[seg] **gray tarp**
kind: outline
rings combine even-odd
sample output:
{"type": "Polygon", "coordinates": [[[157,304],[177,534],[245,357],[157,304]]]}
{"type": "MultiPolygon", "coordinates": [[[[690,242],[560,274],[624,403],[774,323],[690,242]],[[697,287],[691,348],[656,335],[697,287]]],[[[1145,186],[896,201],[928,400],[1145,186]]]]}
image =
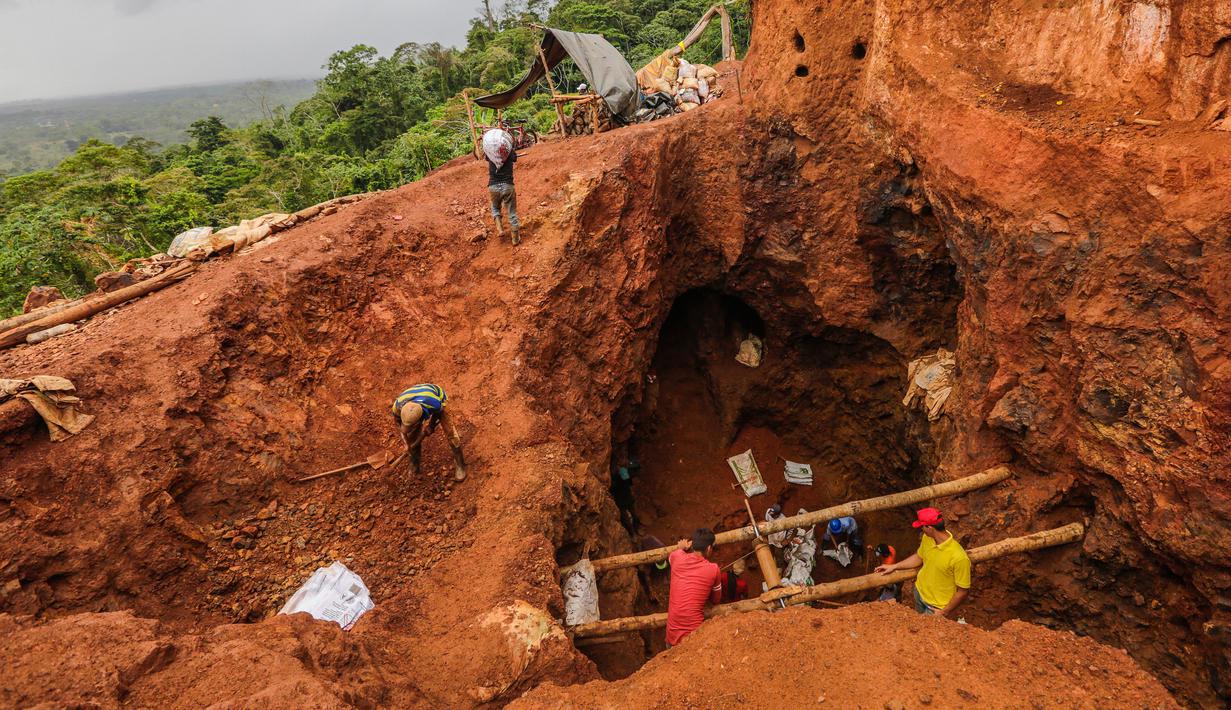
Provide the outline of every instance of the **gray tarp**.
{"type": "MultiPolygon", "coordinates": [[[[630,119],[637,107],[639,89],[634,71],[616,48],[600,35],[570,32],[547,27],[541,46],[549,66],[554,67],[567,56],[572,58],[586,78],[593,90],[604,98],[612,113],[630,119]]],[[[536,58],[527,75],[515,86],[503,92],[478,98],[475,102],[482,107],[497,109],[505,108],[521,98],[535,82],[544,76],[543,63],[536,58]]]]}

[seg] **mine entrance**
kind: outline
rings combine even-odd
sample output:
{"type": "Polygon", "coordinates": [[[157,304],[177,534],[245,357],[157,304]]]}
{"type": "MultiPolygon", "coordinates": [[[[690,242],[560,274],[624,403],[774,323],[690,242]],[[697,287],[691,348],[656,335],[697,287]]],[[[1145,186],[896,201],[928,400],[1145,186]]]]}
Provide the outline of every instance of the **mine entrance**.
{"type": "MultiPolygon", "coordinates": [[[[678,298],[663,326],[642,401],[632,406],[626,437],[613,445],[613,492],[635,544],[651,536],[669,545],[699,526],[719,531],[746,525],[745,497],[725,459],[751,449],[769,490],[748,500],[759,520],[771,504],[780,503],[786,515],[913,487],[922,477],[901,400],[906,366],[902,356],[886,342],[868,334],[834,327],[803,335],[763,321],[756,311],[738,298],[710,289],[689,291],[678,298]],[[811,464],[814,474],[812,486],[787,483],[784,474],[785,460],[811,464]],[[752,367],[735,359],[751,338],[764,343],[759,365],[752,367]]],[[[865,545],[885,542],[903,550],[913,549],[918,537],[911,532],[909,511],[893,510],[858,518],[865,545]]],[[[648,569],[638,614],[666,610],[667,574],[648,569]]],[[[867,555],[858,557],[846,568],[818,554],[813,579],[817,582],[865,573],[867,555]]],[[[719,547],[714,561],[725,565],[751,550],[750,544],[719,547]]],[[[762,577],[753,565],[744,575],[751,595],[759,593],[762,577]]],[[[650,653],[663,649],[662,630],[646,639],[650,653]]]]}

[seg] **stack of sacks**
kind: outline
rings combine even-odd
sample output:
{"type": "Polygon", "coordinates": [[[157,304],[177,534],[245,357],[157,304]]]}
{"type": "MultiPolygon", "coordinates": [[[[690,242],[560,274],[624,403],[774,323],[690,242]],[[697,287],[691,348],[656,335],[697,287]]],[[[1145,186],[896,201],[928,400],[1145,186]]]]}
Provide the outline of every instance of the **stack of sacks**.
{"type": "Polygon", "coordinates": [[[644,91],[648,93],[659,92],[665,93],[673,97],[678,108],[683,111],[693,110],[701,104],[720,97],[723,90],[715,84],[719,73],[712,66],[701,64],[693,64],[681,58],[675,57],[660,57],[637,74],[644,91]]]}

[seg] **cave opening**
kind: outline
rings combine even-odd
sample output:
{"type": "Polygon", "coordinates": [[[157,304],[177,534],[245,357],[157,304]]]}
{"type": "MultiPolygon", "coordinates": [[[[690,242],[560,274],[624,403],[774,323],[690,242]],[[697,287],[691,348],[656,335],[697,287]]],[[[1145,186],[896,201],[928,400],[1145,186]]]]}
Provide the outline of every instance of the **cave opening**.
{"type": "Polygon", "coordinates": [[[809,74],[809,68],[805,65],[800,64],[796,67],[793,74],[797,77],[807,77],[809,74]]]}
{"type": "Polygon", "coordinates": [[[867,52],[866,44],[861,40],[856,40],[851,47],[851,57],[857,60],[865,59],[867,52]]]}
{"type": "Polygon", "coordinates": [[[801,52],[805,51],[806,46],[805,41],[802,35],[796,30],[794,33],[793,40],[794,46],[797,52],[801,52]]]}
{"type": "MultiPolygon", "coordinates": [[[[625,405],[612,447],[612,493],[635,548],[671,544],[700,526],[720,532],[749,524],[742,493],[726,458],[751,449],[768,491],[748,499],[759,521],[774,502],[788,515],[909,488],[923,478],[920,452],[901,403],[905,360],[888,342],[866,333],[831,326],[808,334],[764,320],[746,301],[713,288],[701,288],[679,295],[665,319],[641,397],[625,405]],[[786,459],[812,465],[813,485],[790,484],[783,473],[786,459]]],[[[906,550],[916,543],[909,510],[891,510],[858,517],[864,544],[887,543],[906,550]]],[[[666,571],[640,569],[636,614],[665,612],[669,580],[666,571]]],[[[812,576],[816,583],[865,573],[867,555],[856,556],[846,568],[818,553],[812,576]]],[[[610,648],[592,656],[606,675],[617,678],[636,669],[626,656],[610,648]]],[[[750,543],[717,548],[713,561],[725,566],[751,550],[750,543]]],[[[662,629],[643,633],[639,645],[647,657],[666,647],[662,629]]],[[[762,577],[751,556],[744,577],[752,596],[760,593],[762,577]]]]}

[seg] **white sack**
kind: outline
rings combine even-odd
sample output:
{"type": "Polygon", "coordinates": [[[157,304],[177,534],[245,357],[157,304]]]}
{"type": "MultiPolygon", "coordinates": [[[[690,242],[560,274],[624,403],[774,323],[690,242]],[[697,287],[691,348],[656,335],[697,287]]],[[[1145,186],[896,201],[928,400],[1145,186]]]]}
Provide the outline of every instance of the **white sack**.
{"type": "Polygon", "coordinates": [[[499,169],[513,151],[513,139],[509,133],[501,129],[490,129],[484,133],[482,140],[483,151],[487,158],[499,169]]]}

